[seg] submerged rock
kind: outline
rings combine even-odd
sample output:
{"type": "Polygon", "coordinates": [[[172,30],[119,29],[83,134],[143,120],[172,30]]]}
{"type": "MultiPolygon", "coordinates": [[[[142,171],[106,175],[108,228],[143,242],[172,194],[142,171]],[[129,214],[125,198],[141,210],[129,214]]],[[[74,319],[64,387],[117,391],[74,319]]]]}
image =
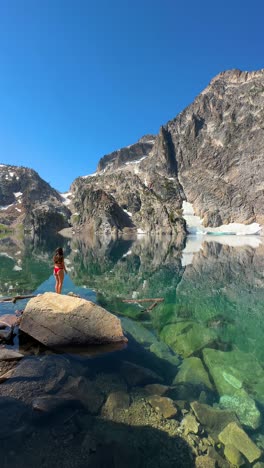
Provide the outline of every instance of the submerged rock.
{"type": "Polygon", "coordinates": [[[116,391],[118,392],[113,392],[109,394],[105,404],[102,409],[102,416],[110,418],[112,418],[116,410],[125,409],[129,407],[130,401],[130,397],[128,393],[123,391],[116,391]]]}
{"type": "Polygon", "coordinates": [[[241,423],[254,429],[260,426],[261,422],[261,415],[251,394],[261,403],[263,403],[264,385],[264,371],[258,362],[250,354],[242,352],[238,350],[227,352],[211,349],[204,349],[203,354],[204,360],[214,381],[216,387],[220,395],[220,405],[225,408],[235,411],[241,422],[241,423]]]}
{"type": "Polygon", "coordinates": [[[207,432],[217,441],[218,439],[218,434],[231,422],[239,422],[235,414],[235,413],[227,410],[223,410],[201,403],[197,401],[191,402],[191,407],[196,417],[200,422],[207,432]]]}
{"type": "Polygon", "coordinates": [[[196,322],[192,321],[185,321],[167,325],[163,328],[160,335],[162,340],[167,344],[177,353],[185,357],[189,357],[212,342],[216,337],[215,331],[210,329],[206,329],[200,324],[196,322]]]}
{"type": "Polygon", "coordinates": [[[177,409],[175,405],[174,404],[173,400],[167,397],[163,397],[158,395],[154,395],[149,397],[147,401],[149,402],[152,407],[162,415],[165,419],[169,419],[175,417],[177,414],[177,409]]]}
{"type": "Polygon", "coordinates": [[[191,357],[184,360],[181,365],[177,374],[172,384],[185,383],[189,383],[195,385],[199,385],[205,387],[210,390],[213,390],[213,387],[211,383],[207,372],[200,358],[196,357],[191,357]]]}
{"type": "Polygon", "coordinates": [[[144,389],[148,394],[153,395],[157,395],[161,396],[165,394],[168,391],[169,387],[165,385],[161,384],[149,384],[145,386],[144,389]]]}
{"type": "Polygon", "coordinates": [[[126,341],[122,329],[120,321],[116,316],[108,312],[101,307],[87,300],[49,292],[31,299],[28,303],[23,314],[20,326],[21,330],[47,346],[65,346],[108,343],[126,341]]]}
{"type": "Polygon", "coordinates": [[[127,361],[124,361],[121,366],[121,374],[125,379],[129,386],[144,385],[150,383],[159,383],[163,380],[160,376],[150,369],[127,361]]]}
{"type": "Polygon", "coordinates": [[[231,445],[227,444],[225,447],[224,452],[224,454],[227,459],[231,464],[232,465],[239,468],[239,467],[244,465],[245,461],[245,460],[240,451],[235,447],[231,445]]]}
{"type": "Polygon", "coordinates": [[[233,446],[246,457],[249,462],[251,463],[259,459],[261,455],[261,451],[248,436],[243,429],[239,427],[236,423],[230,423],[219,435],[220,441],[225,445],[233,446]]]}
{"type": "Polygon", "coordinates": [[[91,414],[97,414],[102,405],[104,400],[104,397],[96,383],[86,378],[81,376],[77,377],[72,377],[70,375],[65,385],[60,392],[60,396],[65,398],[69,395],[71,395],[73,399],[78,400],[91,414]]]}
{"type": "Polygon", "coordinates": [[[14,398],[5,397],[1,396],[0,401],[0,422],[1,420],[0,429],[0,439],[4,439],[12,436],[19,433],[23,432],[28,429],[28,423],[30,419],[30,413],[29,408],[25,404],[18,400],[14,398]]]}

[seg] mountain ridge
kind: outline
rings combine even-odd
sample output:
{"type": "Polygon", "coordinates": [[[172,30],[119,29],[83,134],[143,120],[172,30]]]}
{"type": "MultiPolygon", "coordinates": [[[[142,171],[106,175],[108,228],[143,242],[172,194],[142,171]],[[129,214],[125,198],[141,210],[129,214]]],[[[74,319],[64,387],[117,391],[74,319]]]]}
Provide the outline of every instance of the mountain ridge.
{"type": "MultiPolygon", "coordinates": [[[[89,231],[94,234],[108,233],[118,235],[125,232],[167,233],[184,236],[186,232],[186,225],[182,215],[183,202],[188,202],[193,206],[194,214],[200,216],[204,227],[217,227],[231,223],[256,224],[264,225],[264,187],[262,182],[264,174],[264,141],[263,137],[264,125],[264,70],[249,72],[234,69],[221,72],[213,78],[205,89],[180,113],[161,127],[158,135],[145,135],[133,144],[115,151],[99,159],[96,173],[89,176],[80,176],[72,182],[66,203],[51,192],[45,194],[48,199],[53,196],[58,202],[55,212],[60,206],[69,211],[64,212],[65,225],[71,226],[75,232],[89,231]]],[[[4,199],[0,192],[0,206],[4,199]]]]}

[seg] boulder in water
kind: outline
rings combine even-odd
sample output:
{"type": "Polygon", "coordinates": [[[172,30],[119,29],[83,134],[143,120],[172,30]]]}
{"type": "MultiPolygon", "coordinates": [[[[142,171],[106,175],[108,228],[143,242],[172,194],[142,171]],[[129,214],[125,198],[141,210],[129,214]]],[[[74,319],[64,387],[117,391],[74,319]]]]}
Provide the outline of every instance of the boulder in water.
{"type": "Polygon", "coordinates": [[[118,318],[101,307],[87,300],[69,296],[48,292],[33,298],[29,301],[24,311],[20,325],[20,329],[46,346],[58,347],[65,346],[81,346],[89,344],[100,344],[127,341],[123,334],[121,324],[118,318]]]}

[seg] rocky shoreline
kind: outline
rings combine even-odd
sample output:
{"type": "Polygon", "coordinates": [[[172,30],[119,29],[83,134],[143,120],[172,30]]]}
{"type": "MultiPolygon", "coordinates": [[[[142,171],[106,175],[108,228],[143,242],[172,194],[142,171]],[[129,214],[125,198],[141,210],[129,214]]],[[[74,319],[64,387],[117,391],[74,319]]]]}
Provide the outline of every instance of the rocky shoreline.
{"type": "MultiPolygon", "coordinates": [[[[58,459],[67,467],[101,466],[134,467],[176,466],[201,468],[238,466],[260,468],[264,466],[262,451],[245,432],[234,411],[217,408],[208,403],[210,389],[202,390],[199,382],[196,389],[182,377],[188,374],[186,366],[191,366],[193,376],[199,367],[194,357],[183,360],[174,379],[169,384],[156,369],[130,361],[133,354],[117,353],[115,360],[101,355],[95,359],[81,354],[57,354],[36,342],[23,344],[20,354],[3,345],[0,349],[0,404],[1,424],[0,437],[4,452],[3,468],[36,467],[41,457],[43,467],[55,467],[58,459]]],[[[158,345],[159,340],[151,345],[155,355],[167,355],[173,365],[181,361],[172,353],[169,358],[168,349],[158,345]]],[[[130,325],[126,318],[126,329],[130,325]]],[[[141,361],[145,362],[144,352],[141,361]]],[[[203,375],[203,381],[209,383],[203,375]]]]}

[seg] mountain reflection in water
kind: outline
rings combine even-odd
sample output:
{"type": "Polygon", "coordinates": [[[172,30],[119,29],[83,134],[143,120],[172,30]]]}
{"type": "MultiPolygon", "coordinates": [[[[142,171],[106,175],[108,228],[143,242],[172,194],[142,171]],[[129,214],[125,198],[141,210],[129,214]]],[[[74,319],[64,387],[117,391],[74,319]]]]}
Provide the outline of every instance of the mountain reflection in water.
{"type": "MultiPolygon", "coordinates": [[[[264,403],[263,337],[264,333],[263,313],[264,293],[264,248],[260,237],[251,237],[227,241],[229,237],[189,238],[184,249],[171,238],[164,236],[158,238],[145,236],[136,239],[102,240],[86,240],[82,238],[65,239],[59,237],[50,243],[25,244],[14,239],[0,239],[0,292],[2,296],[50,291],[54,291],[54,279],[52,275],[52,257],[55,246],[60,245],[64,248],[68,272],[64,285],[64,293],[72,291],[87,299],[96,302],[120,317],[129,341],[125,349],[107,351],[107,346],[99,357],[93,349],[81,353],[64,350],[54,356],[54,360],[65,357],[67,361],[59,361],[58,370],[63,366],[65,375],[50,392],[46,380],[40,393],[58,395],[70,378],[88,378],[101,386],[102,400],[95,412],[87,411],[87,424],[93,423],[98,434],[107,429],[98,428],[98,415],[105,415],[104,403],[112,390],[122,391],[128,394],[129,407],[138,410],[137,396],[141,396],[148,379],[135,382],[132,377],[135,373],[133,366],[143,366],[156,374],[156,381],[171,387],[167,395],[176,400],[194,400],[203,397],[206,403],[235,411],[245,429],[250,429],[252,438],[262,447],[264,437],[261,425],[262,410],[264,403]],[[154,297],[165,298],[151,311],[146,311],[147,305],[123,303],[123,299],[141,299],[154,297]],[[235,406],[237,401],[246,408],[244,412],[235,406]],[[247,414],[250,408],[251,420],[247,414]]],[[[87,431],[86,422],[77,425],[80,409],[67,405],[62,411],[70,415],[80,433],[87,431]]],[[[22,301],[16,304],[0,304],[0,314],[13,313],[18,308],[23,308],[27,301],[22,301]]],[[[9,384],[12,392],[8,394],[8,384],[0,384],[0,395],[4,398],[21,394],[15,384],[9,384]]],[[[108,414],[104,419],[113,425],[122,421],[108,414]]],[[[28,388],[25,384],[23,402],[29,405],[28,388]]],[[[38,360],[48,352],[41,348],[34,359],[38,360]]],[[[171,460],[162,460],[165,466],[170,466],[171,460]]],[[[32,353],[27,350],[29,357],[32,366],[32,353]]],[[[36,355],[36,343],[32,348],[36,355]]],[[[122,444],[122,450],[130,450],[122,444]]],[[[189,466],[185,460],[182,466],[189,466]]],[[[27,463],[31,467],[28,454],[27,463]]],[[[156,466],[153,458],[151,466],[156,466]]],[[[33,426],[31,420],[27,427],[33,426]]],[[[45,378],[38,375],[35,379],[45,378]]],[[[15,340],[18,349],[19,341],[15,340]]],[[[35,396],[39,396],[37,388],[35,396]]]]}

